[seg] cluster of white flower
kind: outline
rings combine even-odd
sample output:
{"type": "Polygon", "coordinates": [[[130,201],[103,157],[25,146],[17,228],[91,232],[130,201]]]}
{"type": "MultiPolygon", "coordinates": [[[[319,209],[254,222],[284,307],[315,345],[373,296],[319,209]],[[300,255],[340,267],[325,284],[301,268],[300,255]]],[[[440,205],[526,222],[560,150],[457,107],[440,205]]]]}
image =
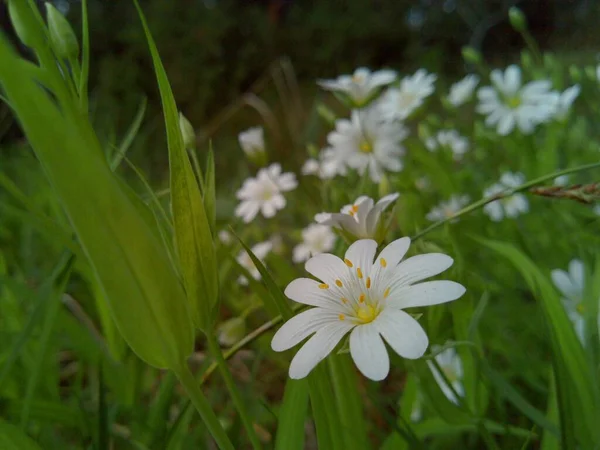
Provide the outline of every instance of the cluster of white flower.
{"type": "MultiPolygon", "coordinates": [[[[514,218],[529,211],[529,205],[527,199],[523,194],[517,193],[513,195],[504,195],[499,199],[491,202],[484,206],[484,211],[492,220],[497,222],[502,220],[505,216],[509,218],[514,218]]],[[[496,196],[519,186],[523,184],[525,180],[523,174],[507,172],[502,175],[499,183],[494,184],[484,191],[484,197],[488,198],[496,196]]]]}
{"type": "MultiPolygon", "coordinates": [[[[467,195],[452,195],[449,200],[441,202],[439,205],[431,209],[426,218],[431,221],[439,221],[452,218],[455,214],[468,204],[470,200],[467,195]]],[[[455,222],[459,220],[457,218],[450,221],[455,222]]]]}
{"type": "Polygon", "coordinates": [[[429,151],[434,151],[441,147],[450,149],[455,160],[460,160],[469,149],[469,142],[467,138],[461,135],[455,130],[439,130],[437,134],[426,139],[425,145],[429,151]]]}

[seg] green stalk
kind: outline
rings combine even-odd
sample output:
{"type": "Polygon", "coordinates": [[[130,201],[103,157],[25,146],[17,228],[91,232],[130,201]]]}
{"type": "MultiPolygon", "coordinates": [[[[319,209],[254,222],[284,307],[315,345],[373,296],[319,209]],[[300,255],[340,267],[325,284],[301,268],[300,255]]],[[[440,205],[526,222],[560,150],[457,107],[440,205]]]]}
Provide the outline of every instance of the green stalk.
{"type": "Polygon", "coordinates": [[[253,422],[246,408],[234,381],[220,347],[214,335],[214,334],[207,333],[207,341],[210,352],[215,359],[219,369],[241,419],[253,448],[256,450],[260,450],[262,447],[253,426],[253,422]]]}
{"type": "Polygon", "coordinates": [[[184,364],[174,372],[185,389],[192,402],[200,415],[207,428],[221,450],[234,450],[233,446],[222,426],[211,407],[208,401],[200,389],[187,364],[184,364]]]}
{"type": "Polygon", "coordinates": [[[553,179],[559,176],[566,175],[595,168],[600,167],[600,162],[588,164],[568,169],[561,170],[535,179],[519,186],[505,191],[491,197],[483,198],[478,201],[473,203],[462,209],[455,214],[440,221],[436,222],[413,236],[411,240],[415,240],[443,225],[459,217],[486,205],[486,204],[508,197],[537,185],[553,179]]]}

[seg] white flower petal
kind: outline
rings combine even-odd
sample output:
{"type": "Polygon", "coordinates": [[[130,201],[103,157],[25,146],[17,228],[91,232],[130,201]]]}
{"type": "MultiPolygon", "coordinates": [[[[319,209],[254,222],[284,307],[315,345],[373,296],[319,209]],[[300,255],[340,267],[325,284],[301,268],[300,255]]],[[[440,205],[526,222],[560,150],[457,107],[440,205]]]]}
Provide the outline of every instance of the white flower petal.
{"type": "Polygon", "coordinates": [[[411,257],[399,264],[396,269],[397,276],[394,277],[394,285],[398,286],[403,285],[408,285],[436,275],[448,269],[453,263],[453,258],[444,254],[434,253],[424,254],[411,257]]]}
{"type": "Polygon", "coordinates": [[[411,241],[409,237],[404,237],[391,242],[387,245],[381,252],[378,257],[378,262],[383,258],[386,262],[386,267],[391,268],[391,269],[395,268],[405,255],[408,250],[410,246],[411,241]]]}
{"type": "Polygon", "coordinates": [[[356,365],[362,374],[368,378],[375,381],[383,380],[387,375],[389,371],[389,358],[384,344],[376,327],[371,323],[357,326],[352,330],[350,337],[350,353],[356,365]]]}
{"type": "Polygon", "coordinates": [[[429,342],[426,333],[418,322],[408,314],[403,311],[390,308],[385,308],[373,323],[381,335],[394,351],[401,356],[408,359],[416,359],[421,357],[426,350],[429,342]]]}
{"type": "Polygon", "coordinates": [[[398,308],[403,309],[413,307],[431,306],[455,300],[462,296],[466,291],[465,287],[458,283],[446,280],[436,280],[398,288],[392,288],[386,305],[392,308],[398,308]]]}
{"type": "Polygon", "coordinates": [[[365,276],[371,272],[371,269],[377,248],[377,242],[371,239],[362,239],[354,242],[348,249],[345,255],[345,259],[349,260],[353,265],[353,270],[361,269],[365,276]]]}
{"type": "Polygon", "coordinates": [[[331,254],[320,254],[314,256],[306,262],[305,267],[306,271],[308,272],[316,278],[321,280],[325,283],[332,285],[334,284],[336,279],[344,278],[348,268],[342,260],[336,256],[331,254]]]}
{"type": "Polygon", "coordinates": [[[271,346],[273,350],[279,352],[287,350],[293,347],[328,324],[340,322],[337,313],[319,308],[312,308],[298,314],[283,324],[275,334],[271,342],[271,346]]]}
{"type": "Polygon", "coordinates": [[[333,297],[328,289],[320,289],[319,286],[320,283],[314,280],[307,278],[299,278],[292,281],[285,289],[284,294],[293,301],[304,304],[332,310],[341,313],[345,312],[340,300],[333,297]]]}
{"type": "Polygon", "coordinates": [[[289,376],[293,379],[298,379],[306,377],[311,370],[332,351],[343,337],[353,326],[349,321],[339,321],[327,324],[317,331],[302,347],[296,354],[291,363],[289,370],[289,376]]]}

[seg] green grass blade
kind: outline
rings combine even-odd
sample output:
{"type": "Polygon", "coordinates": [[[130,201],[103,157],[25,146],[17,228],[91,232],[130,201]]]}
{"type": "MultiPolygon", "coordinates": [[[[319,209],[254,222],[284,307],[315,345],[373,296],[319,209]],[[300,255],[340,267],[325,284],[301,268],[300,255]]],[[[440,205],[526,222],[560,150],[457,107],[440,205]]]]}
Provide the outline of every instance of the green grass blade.
{"type": "Polygon", "coordinates": [[[88,14],[87,0],[82,0],[81,4],[82,26],[82,30],[81,71],[79,79],[79,85],[78,89],[80,102],[80,108],[87,116],[88,102],[88,81],[89,77],[90,55],[89,19],[88,14]]]}
{"type": "Polygon", "coordinates": [[[213,236],[216,236],[216,185],[214,153],[212,147],[212,141],[211,143],[207,158],[206,171],[204,178],[204,186],[203,193],[204,205],[213,236]]]}
{"type": "Polygon", "coordinates": [[[208,219],[199,187],[186,151],[179,125],[179,115],[167,76],[139,3],[134,0],[146,36],[153,62],[161,97],[165,121],[169,154],[171,201],[176,242],[182,275],[195,325],[207,331],[212,325],[211,312],[217,301],[218,293],[218,285],[216,255],[208,219]]]}
{"type": "Polygon", "coordinates": [[[23,432],[16,427],[0,419],[0,448],[3,450],[42,450],[42,448],[23,432]]]}
{"type": "Polygon", "coordinates": [[[136,114],[125,135],[111,160],[111,168],[113,171],[117,169],[131,146],[140,129],[146,111],[147,103],[147,99],[144,97],[140,103],[136,114]]]}
{"type": "Polygon", "coordinates": [[[275,442],[275,450],[304,450],[305,426],[306,418],[308,410],[308,402],[309,396],[307,380],[295,380],[289,379],[286,383],[285,391],[278,415],[278,419],[277,432],[275,442]]]}

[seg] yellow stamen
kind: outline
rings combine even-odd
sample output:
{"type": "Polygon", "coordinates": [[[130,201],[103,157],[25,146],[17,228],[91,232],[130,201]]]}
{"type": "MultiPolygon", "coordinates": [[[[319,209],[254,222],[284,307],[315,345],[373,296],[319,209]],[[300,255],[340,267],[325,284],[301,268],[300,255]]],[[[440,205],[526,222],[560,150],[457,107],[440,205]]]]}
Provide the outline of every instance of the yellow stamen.
{"type": "Polygon", "coordinates": [[[341,298],[342,303],[346,304],[348,303],[348,299],[344,297],[341,298]]]}
{"type": "Polygon", "coordinates": [[[359,303],[364,303],[365,301],[365,294],[363,293],[361,293],[359,297],[359,303]]]}
{"type": "Polygon", "coordinates": [[[359,209],[358,205],[352,205],[351,210],[352,212],[357,213],[359,209]]]}
{"type": "Polygon", "coordinates": [[[342,287],[343,285],[341,281],[342,280],[336,279],[335,282],[338,287],[342,287]]]}
{"type": "Polygon", "coordinates": [[[345,264],[349,267],[351,267],[349,268],[353,267],[353,263],[349,260],[348,259],[344,259],[345,264]]]}
{"type": "Polygon", "coordinates": [[[384,258],[380,258],[380,262],[381,266],[385,268],[386,266],[387,268],[387,262],[384,258]]]}
{"type": "Polygon", "coordinates": [[[343,314],[339,314],[339,316],[338,316],[340,321],[346,320],[345,319],[345,315],[343,314]]]}
{"type": "Polygon", "coordinates": [[[321,285],[320,283],[318,287],[321,289],[328,289],[329,287],[329,285],[325,283],[322,283],[321,285]]]}
{"type": "Polygon", "coordinates": [[[384,299],[388,297],[390,293],[390,287],[388,287],[384,292],[384,296],[383,294],[384,299]]]}
{"type": "Polygon", "coordinates": [[[371,281],[370,277],[367,277],[366,283],[366,287],[369,288],[371,287],[371,281]]]}
{"type": "Polygon", "coordinates": [[[363,278],[363,274],[360,267],[357,267],[357,274],[358,278],[362,279],[363,278]]]}
{"type": "Polygon", "coordinates": [[[365,140],[359,145],[359,150],[364,153],[369,153],[373,152],[373,147],[370,142],[369,142],[365,140]]]}
{"type": "Polygon", "coordinates": [[[349,215],[353,217],[355,213],[353,212],[355,211],[350,210],[349,213],[349,215]]]}
{"type": "Polygon", "coordinates": [[[363,323],[367,323],[371,322],[378,316],[379,312],[375,307],[371,305],[362,306],[357,310],[356,315],[359,320],[363,323]]]}

